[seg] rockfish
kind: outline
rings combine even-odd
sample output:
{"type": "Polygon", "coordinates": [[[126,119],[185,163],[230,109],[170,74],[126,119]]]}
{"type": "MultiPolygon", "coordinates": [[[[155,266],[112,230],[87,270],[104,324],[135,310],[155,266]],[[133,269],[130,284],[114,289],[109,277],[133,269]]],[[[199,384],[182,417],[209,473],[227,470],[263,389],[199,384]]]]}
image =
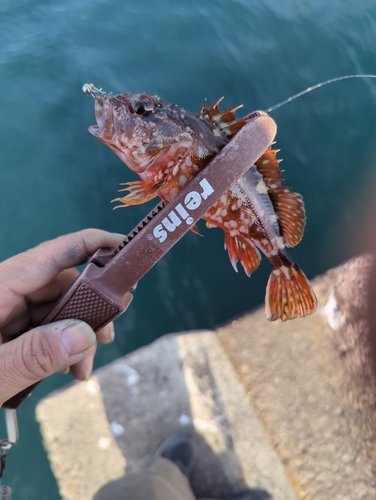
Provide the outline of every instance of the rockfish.
{"type": "MultiPolygon", "coordinates": [[[[169,104],[157,96],[143,93],[115,95],[108,95],[91,85],[84,85],[84,92],[95,97],[95,112],[97,125],[89,127],[89,133],[111,148],[142,180],[128,183],[119,191],[128,191],[126,196],[115,199],[123,206],[141,204],[158,196],[168,204],[186,184],[218,153],[255,113],[250,114],[241,119],[235,119],[235,112],[243,106],[234,107],[221,112],[219,108],[220,99],[209,107],[203,102],[198,115],[188,112],[174,104],[169,104]]],[[[266,318],[271,321],[279,319],[283,321],[308,315],[316,310],[316,297],[305,275],[287,254],[286,247],[294,247],[302,240],[305,224],[305,212],[302,196],[282,185],[281,172],[276,154],[278,150],[269,148],[241,179],[237,181],[204,216],[208,228],[219,227],[225,231],[225,247],[236,272],[238,260],[249,277],[258,267],[261,259],[259,249],[268,259],[272,268],[266,290],[265,309],[266,318]]]]}

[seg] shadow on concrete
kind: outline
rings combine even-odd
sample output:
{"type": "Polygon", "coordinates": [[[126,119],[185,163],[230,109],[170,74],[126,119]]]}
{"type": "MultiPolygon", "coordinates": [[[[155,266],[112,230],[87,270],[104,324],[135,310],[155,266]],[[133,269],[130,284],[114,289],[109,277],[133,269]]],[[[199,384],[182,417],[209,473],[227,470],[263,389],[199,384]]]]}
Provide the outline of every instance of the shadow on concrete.
{"type": "Polygon", "coordinates": [[[153,349],[141,349],[127,358],[127,365],[123,360],[113,363],[111,369],[99,370],[98,376],[108,421],[120,424],[125,431],[115,439],[126,460],[126,472],[138,470],[140,462],[148,455],[153,455],[163,441],[172,434],[179,430],[191,435],[195,456],[195,462],[191,477],[191,486],[197,498],[232,498],[238,500],[267,500],[272,498],[266,491],[257,488],[249,489],[245,483],[241,465],[236,455],[223,408],[205,355],[196,357],[190,363],[184,355],[184,362],[176,340],[172,336],[155,343],[153,349]],[[239,491],[238,496],[228,496],[239,491]]]}
{"type": "Polygon", "coordinates": [[[241,490],[230,496],[226,496],[223,500],[272,500],[272,497],[264,490],[263,490],[256,488],[248,488],[241,490]]]}

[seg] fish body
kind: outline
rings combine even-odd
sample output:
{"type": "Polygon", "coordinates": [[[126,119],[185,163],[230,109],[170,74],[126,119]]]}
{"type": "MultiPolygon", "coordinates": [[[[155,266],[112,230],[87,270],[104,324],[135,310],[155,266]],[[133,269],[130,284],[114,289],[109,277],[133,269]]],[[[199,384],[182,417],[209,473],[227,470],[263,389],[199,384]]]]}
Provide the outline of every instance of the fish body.
{"type": "MultiPolygon", "coordinates": [[[[220,112],[219,107],[220,99],[208,108],[205,100],[198,114],[189,113],[176,105],[167,103],[156,96],[145,94],[125,94],[113,96],[100,92],[94,96],[97,125],[90,127],[89,132],[112,149],[142,180],[124,184],[123,190],[129,193],[115,200],[126,206],[143,203],[158,196],[166,203],[170,202],[185,185],[220,151],[254,114],[250,114],[241,119],[235,119],[235,112],[240,106],[220,112]]],[[[306,277],[297,264],[287,254],[286,247],[298,244],[302,240],[305,224],[305,211],[302,197],[282,184],[276,150],[269,148],[244,176],[231,186],[204,216],[208,227],[221,227],[225,233],[225,244],[233,267],[237,272],[237,261],[241,263],[248,277],[256,270],[261,261],[260,250],[268,259],[272,268],[266,291],[265,312],[268,320],[286,320],[305,316],[314,312],[316,308],[316,297],[306,277]]]]}

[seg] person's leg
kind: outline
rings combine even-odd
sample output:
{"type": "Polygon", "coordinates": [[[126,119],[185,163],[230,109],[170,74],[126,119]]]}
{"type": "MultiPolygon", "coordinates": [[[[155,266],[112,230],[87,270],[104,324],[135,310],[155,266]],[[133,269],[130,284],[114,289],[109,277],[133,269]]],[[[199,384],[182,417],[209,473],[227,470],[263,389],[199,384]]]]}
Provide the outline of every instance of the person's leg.
{"type": "Polygon", "coordinates": [[[194,495],[190,487],[188,479],[180,470],[180,469],[169,460],[162,457],[155,457],[147,467],[141,471],[127,474],[122,478],[106,485],[95,495],[94,500],[196,500],[194,495]]]}
{"type": "Polygon", "coordinates": [[[94,500],[196,500],[189,483],[189,478],[193,462],[193,450],[190,437],[182,433],[177,433],[165,440],[157,451],[155,455],[145,458],[142,462],[141,469],[136,472],[129,473],[120,479],[106,485],[95,495],[94,500]]]}

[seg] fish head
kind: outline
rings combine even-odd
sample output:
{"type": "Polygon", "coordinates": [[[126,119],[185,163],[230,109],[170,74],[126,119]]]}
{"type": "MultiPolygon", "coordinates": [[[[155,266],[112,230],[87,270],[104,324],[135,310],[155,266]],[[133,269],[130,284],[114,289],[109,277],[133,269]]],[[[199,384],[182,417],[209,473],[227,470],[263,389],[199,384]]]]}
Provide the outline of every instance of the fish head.
{"type": "Polygon", "coordinates": [[[139,174],[167,165],[179,156],[189,155],[193,158],[207,161],[217,153],[227,140],[219,134],[213,134],[213,124],[208,120],[202,120],[199,116],[188,112],[174,104],[170,104],[162,100],[158,96],[144,93],[127,93],[119,95],[108,95],[102,92],[90,93],[95,99],[95,114],[97,124],[89,128],[89,133],[111,148],[127,165],[130,169],[139,174]]]}

